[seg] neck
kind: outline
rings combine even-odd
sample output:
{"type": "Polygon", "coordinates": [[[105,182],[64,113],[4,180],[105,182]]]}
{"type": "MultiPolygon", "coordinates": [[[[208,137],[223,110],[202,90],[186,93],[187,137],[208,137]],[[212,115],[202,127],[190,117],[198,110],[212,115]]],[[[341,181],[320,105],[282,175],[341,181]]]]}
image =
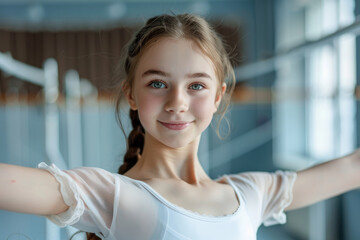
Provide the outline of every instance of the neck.
{"type": "Polygon", "coordinates": [[[205,172],[202,167],[197,156],[197,152],[200,140],[200,135],[196,140],[181,148],[172,148],[161,143],[148,134],[145,134],[145,143],[142,156],[131,170],[128,171],[129,175],[134,175],[141,176],[142,180],[155,178],[174,179],[184,181],[190,184],[198,184],[202,181],[210,179],[205,172]]]}

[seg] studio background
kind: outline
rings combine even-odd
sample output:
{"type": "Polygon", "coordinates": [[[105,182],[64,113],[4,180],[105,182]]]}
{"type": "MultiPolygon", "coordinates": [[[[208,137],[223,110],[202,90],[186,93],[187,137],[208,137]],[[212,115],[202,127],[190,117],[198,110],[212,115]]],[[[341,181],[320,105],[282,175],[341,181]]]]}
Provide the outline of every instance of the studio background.
{"type": "MultiPolygon", "coordinates": [[[[204,167],[212,179],[224,174],[252,171],[298,170],[348,153],[360,144],[359,107],[359,29],[360,0],[214,0],[210,1],[130,0],[119,1],[47,0],[28,1],[24,0],[0,0],[0,162],[35,167],[41,162],[60,161],[63,169],[84,166],[100,167],[115,173],[121,164],[126,144],[115,117],[113,84],[119,79],[114,78],[114,70],[121,57],[122,49],[135,31],[151,16],[166,13],[170,14],[189,12],[198,14],[210,21],[226,42],[235,68],[237,83],[228,115],[230,131],[224,121],[221,129],[224,135],[231,133],[222,141],[215,133],[215,123],[202,136],[199,156],[204,167]],[[47,70],[46,59],[54,59],[56,64],[56,94],[45,87],[41,79],[36,79],[36,72],[47,70]],[[33,67],[29,73],[21,64],[14,68],[10,59],[33,67]]],[[[360,215],[360,192],[356,190],[312,206],[287,213],[287,224],[259,228],[258,239],[275,240],[305,240],[360,239],[360,230],[358,226],[360,215]]],[[[0,239],[64,240],[77,230],[70,228],[59,229],[42,217],[0,211],[0,239]]],[[[126,131],[131,129],[124,104],[122,118],[126,131]]],[[[80,234],[76,239],[83,239],[80,234]]]]}

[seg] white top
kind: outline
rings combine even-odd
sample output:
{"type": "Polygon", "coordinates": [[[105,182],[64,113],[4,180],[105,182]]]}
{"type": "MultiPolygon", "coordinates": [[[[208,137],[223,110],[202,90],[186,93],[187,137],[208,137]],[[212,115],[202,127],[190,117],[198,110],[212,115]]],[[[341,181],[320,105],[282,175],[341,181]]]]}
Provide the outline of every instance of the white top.
{"type": "Polygon", "coordinates": [[[283,211],[292,201],[292,189],[297,173],[279,171],[275,173],[253,172],[225,175],[215,180],[219,182],[224,179],[234,190],[240,203],[238,209],[232,214],[224,216],[208,216],[184,209],[168,201],[160,195],[149,185],[143,181],[135,180],[123,175],[112,173],[99,168],[85,167],[64,171],[60,170],[54,165],[49,166],[42,162],[38,167],[47,170],[54,175],[61,186],[61,193],[66,204],[71,207],[65,212],[57,215],[46,216],[53,222],[62,227],[69,225],[84,231],[96,233],[101,239],[116,240],[216,240],[221,239],[234,240],[242,239],[255,240],[257,229],[263,222],[265,226],[286,222],[286,217],[283,211]]]}

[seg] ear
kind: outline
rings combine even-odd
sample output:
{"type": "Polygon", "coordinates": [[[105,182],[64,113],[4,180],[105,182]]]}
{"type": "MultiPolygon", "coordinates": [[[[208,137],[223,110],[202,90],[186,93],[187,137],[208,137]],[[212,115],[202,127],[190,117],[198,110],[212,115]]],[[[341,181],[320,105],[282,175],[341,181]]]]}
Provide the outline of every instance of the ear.
{"type": "Polygon", "coordinates": [[[214,113],[216,112],[219,106],[223,96],[225,94],[227,86],[226,83],[223,83],[221,87],[221,90],[219,94],[218,92],[215,100],[215,106],[214,113]]]}
{"type": "Polygon", "coordinates": [[[133,95],[132,90],[130,86],[127,85],[129,84],[124,84],[122,88],[124,94],[128,103],[129,103],[131,109],[133,110],[137,110],[137,107],[136,102],[133,95]]]}

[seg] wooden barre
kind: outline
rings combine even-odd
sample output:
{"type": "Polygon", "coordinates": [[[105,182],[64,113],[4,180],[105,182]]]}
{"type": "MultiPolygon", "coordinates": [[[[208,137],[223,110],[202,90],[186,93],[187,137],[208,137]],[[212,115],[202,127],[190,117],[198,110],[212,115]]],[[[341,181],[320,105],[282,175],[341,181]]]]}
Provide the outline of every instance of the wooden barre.
{"type": "MultiPolygon", "coordinates": [[[[303,89],[300,91],[296,89],[290,90],[287,89],[285,93],[277,94],[272,88],[264,88],[245,86],[237,86],[235,89],[231,99],[233,103],[244,104],[266,104],[277,103],[285,101],[302,101],[310,98],[310,94],[303,89]]],[[[0,93],[0,105],[17,103],[30,104],[44,104],[44,99],[43,92],[40,92],[36,94],[8,94],[0,93]]],[[[113,102],[115,95],[112,93],[107,92],[100,93],[96,98],[97,101],[102,102],[113,102]]],[[[352,95],[356,101],[360,101],[360,85],[357,85],[352,95]]],[[[57,101],[59,105],[65,104],[65,96],[62,94],[60,94],[57,101]]],[[[80,103],[84,103],[86,99],[80,99],[80,103]]],[[[336,95],[331,97],[334,99],[340,97],[336,95]]]]}

